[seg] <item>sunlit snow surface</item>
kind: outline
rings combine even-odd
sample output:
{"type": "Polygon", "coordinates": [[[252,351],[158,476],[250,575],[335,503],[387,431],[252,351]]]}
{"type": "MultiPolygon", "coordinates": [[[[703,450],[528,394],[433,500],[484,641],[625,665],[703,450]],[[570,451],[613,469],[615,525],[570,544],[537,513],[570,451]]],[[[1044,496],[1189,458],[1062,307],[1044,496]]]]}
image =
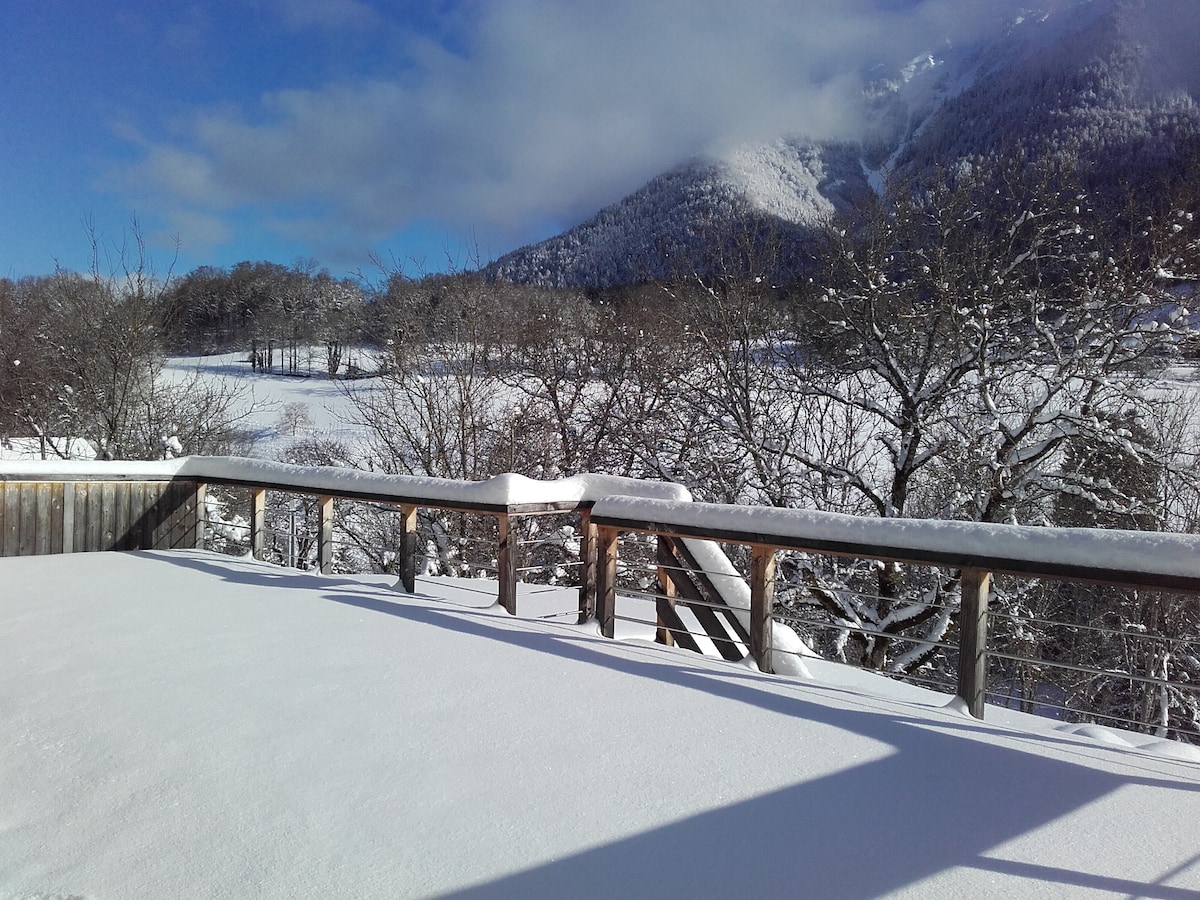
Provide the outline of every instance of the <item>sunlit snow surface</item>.
{"type": "MultiPolygon", "coordinates": [[[[198,552],[89,554],[0,560],[0,897],[393,897],[450,894],[472,897],[858,897],[888,894],[921,897],[1142,895],[1180,898],[1200,889],[1200,764],[1129,746],[1148,739],[1114,731],[1065,733],[1047,722],[996,709],[980,724],[952,710],[944,696],[815,662],[812,681],[788,680],[638,641],[607,641],[569,618],[514,619],[492,608],[484,583],[420,581],[418,597],[394,592],[385,578],[321,577],[198,552]]],[[[521,599],[529,615],[570,608],[572,597],[550,593],[521,599]]]]}

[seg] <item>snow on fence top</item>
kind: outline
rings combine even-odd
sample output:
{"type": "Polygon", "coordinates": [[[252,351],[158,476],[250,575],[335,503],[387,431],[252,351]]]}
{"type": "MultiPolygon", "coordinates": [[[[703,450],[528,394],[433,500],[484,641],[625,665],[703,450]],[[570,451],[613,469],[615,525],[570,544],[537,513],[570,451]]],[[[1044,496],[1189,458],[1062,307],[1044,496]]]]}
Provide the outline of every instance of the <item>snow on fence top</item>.
{"type": "Polygon", "coordinates": [[[591,518],[596,524],[816,552],[971,568],[1025,575],[1038,575],[1200,593],[1200,535],[1079,528],[1050,528],[970,522],[861,517],[805,510],[725,505],[610,496],[595,503],[591,518]]]}
{"type": "Polygon", "coordinates": [[[186,457],[162,461],[0,461],[0,480],[195,480],[489,512],[519,512],[523,508],[571,508],[594,503],[593,522],[645,530],[657,530],[686,536],[872,558],[923,563],[1200,593],[1200,535],[1073,528],[1048,528],[951,521],[870,518],[802,510],[695,503],[681,485],[588,473],[545,483],[509,472],[480,482],[375,473],[329,467],[309,467],[238,457],[186,457]]]}
{"type": "Polygon", "coordinates": [[[571,508],[611,495],[626,495],[689,502],[690,494],[680,485],[604,475],[583,474],[555,481],[539,481],[509,472],[480,482],[462,480],[387,474],[331,467],[305,467],[285,463],[236,457],[186,457],[161,461],[0,461],[0,480],[82,479],[87,480],[167,480],[181,478],[220,483],[239,484],[394,501],[414,500],[471,509],[496,510],[527,506],[559,506],[571,508]]]}

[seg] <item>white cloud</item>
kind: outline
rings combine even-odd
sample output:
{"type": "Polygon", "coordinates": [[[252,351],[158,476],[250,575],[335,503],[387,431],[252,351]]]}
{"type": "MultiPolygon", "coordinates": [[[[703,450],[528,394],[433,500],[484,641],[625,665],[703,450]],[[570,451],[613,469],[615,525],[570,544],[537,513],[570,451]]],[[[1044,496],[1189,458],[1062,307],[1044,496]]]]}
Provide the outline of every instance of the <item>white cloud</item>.
{"type": "MultiPolygon", "coordinates": [[[[315,89],[277,91],[234,113],[226,108],[194,112],[181,135],[149,144],[132,177],[173,203],[187,204],[210,214],[226,207],[261,208],[267,216],[284,204],[320,208],[337,221],[340,234],[358,234],[365,249],[416,220],[439,221],[463,234],[474,227],[492,246],[527,241],[529,221],[570,223],[629,192],[651,176],[691,156],[790,132],[825,138],[853,134],[857,126],[854,99],[861,69],[881,58],[896,62],[968,27],[983,4],[944,0],[904,5],[863,0],[836,4],[813,0],[625,0],[565,4],[551,0],[501,0],[461,4],[451,11],[456,30],[440,44],[424,33],[408,35],[394,67],[367,81],[340,81],[315,89]]],[[[277,0],[290,26],[317,25],[322,15],[346,23],[373,11],[355,1],[277,0]]]]}

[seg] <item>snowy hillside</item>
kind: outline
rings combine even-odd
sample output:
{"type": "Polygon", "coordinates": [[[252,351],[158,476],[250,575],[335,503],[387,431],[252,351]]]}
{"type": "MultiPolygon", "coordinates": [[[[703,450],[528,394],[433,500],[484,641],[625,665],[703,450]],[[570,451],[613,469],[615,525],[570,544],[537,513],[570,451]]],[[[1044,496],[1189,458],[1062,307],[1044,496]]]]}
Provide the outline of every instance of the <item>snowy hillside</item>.
{"type": "Polygon", "coordinates": [[[415,597],[394,592],[381,578],[321,577],[197,552],[84,554],[0,560],[0,717],[0,898],[237,897],[735,897],[1191,896],[1200,889],[1193,824],[1200,816],[1200,762],[1169,758],[1192,748],[1093,727],[1056,730],[1052,723],[999,709],[979,723],[948,707],[945,695],[814,662],[814,681],[800,683],[643,642],[602,640],[591,628],[507,617],[447,580],[423,580],[415,597]]]}
{"type": "MultiPolygon", "coordinates": [[[[815,143],[795,136],[731,151],[720,158],[693,161],[660,176],[582,224],[544,242],[508,253],[487,268],[490,277],[538,285],[599,287],[673,275],[703,264],[730,234],[772,227],[786,235],[803,236],[806,227],[833,211],[849,208],[870,189],[880,190],[887,175],[920,176],[938,167],[950,168],[966,157],[1020,149],[1033,157],[1052,149],[1078,153],[1091,186],[1103,188],[1126,182],[1143,183],[1180,162],[1184,143],[1200,133],[1200,68],[1191,49],[1200,41],[1200,10],[1192,0],[1134,3],[1117,0],[1064,0],[997,23],[991,38],[961,45],[946,42],[894,69],[876,69],[864,74],[861,139],[853,143],[815,143]]],[[[780,122],[781,135],[804,135],[804,122],[780,122]]]]}

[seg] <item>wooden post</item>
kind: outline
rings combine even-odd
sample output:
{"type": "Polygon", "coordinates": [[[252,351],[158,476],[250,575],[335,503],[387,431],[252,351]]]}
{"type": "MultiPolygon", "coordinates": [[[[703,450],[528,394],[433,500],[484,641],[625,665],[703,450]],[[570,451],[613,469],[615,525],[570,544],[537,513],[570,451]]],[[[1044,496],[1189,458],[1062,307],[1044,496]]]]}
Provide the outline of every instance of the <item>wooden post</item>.
{"type": "Polygon", "coordinates": [[[418,506],[401,505],[401,538],[399,552],[399,566],[400,584],[407,593],[415,593],[417,542],[417,516],[418,506]]]}
{"type": "Polygon", "coordinates": [[[601,635],[612,639],[615,635],[615,604],[618,550],[618,529],[602,525],[597,531],[596,613],[600,624],[601,635]]]}
{"type": "Polygon", "coordinates": [[[512,527],[511,517],[507,514],[498,514],[499,533],[498,538],[498,602],[510,615],[515,615],[517,603],[516,593],[517,589],[516,564],[516,535],[512,527]]]}
{"type": "Polygon", "coordinates": [[[255,487],[251,489],[250,533],[251,553],[254,559],[262,560],[264,548],[265,504],[266,491],[264,488],[255,487]]]}
{"type": "Polygon", "coordinates": [[[657,580],[661,595],[655,602],[658,610],[655,642],[667,646],[673,646],[675,642],[674,636],[664,620],[666,612],[675,608],[677,592],[674,581],[666,566],[675,563],[675,558],[670,549],[669,544],[670,539],[662,535],[657,535],[657,580]]]}
{"type": "Polygon", "coordinates": [[[966,703],[970,715],[983,720],[987,685],[987,620],[990,573],[977,569],[963,569],[961,575],[961,609],[959,619],[959,632],[958,696],[966,703]]]}
{"type": "Polygon", "coordinates": [[[580,509],[581,521],[580,548],[581,580],[579,592],[579,613],[578,624],[583,624],[596,616],[597,588],[596,527],[591,522],[591,508],[580,509]]]}
{"type": "Polygon", "coordinates": [[[333,524],[334,498],[330,496],[319,496],[318,568],[321,574],[328,574],[332,573],[333,557],[333,524]]]}
{"type": "Polygon", "coordinates": [[[751,656],[756,660],[759,670],[765,673],[773,673],[773,642],[772,638],[775,583],[776,555],[774,548],[755,544],[751,549],[751,609],[749,635],[751,656]]]}
{"type": "Polygon", "coordinates": [[[206,506],[207,484],[203,482],[196,482],[195,503],[196,509],[195,520],[194,547],[198,550],[205,550],[206,538],[206,525],[207,511],[206,506]]]}

